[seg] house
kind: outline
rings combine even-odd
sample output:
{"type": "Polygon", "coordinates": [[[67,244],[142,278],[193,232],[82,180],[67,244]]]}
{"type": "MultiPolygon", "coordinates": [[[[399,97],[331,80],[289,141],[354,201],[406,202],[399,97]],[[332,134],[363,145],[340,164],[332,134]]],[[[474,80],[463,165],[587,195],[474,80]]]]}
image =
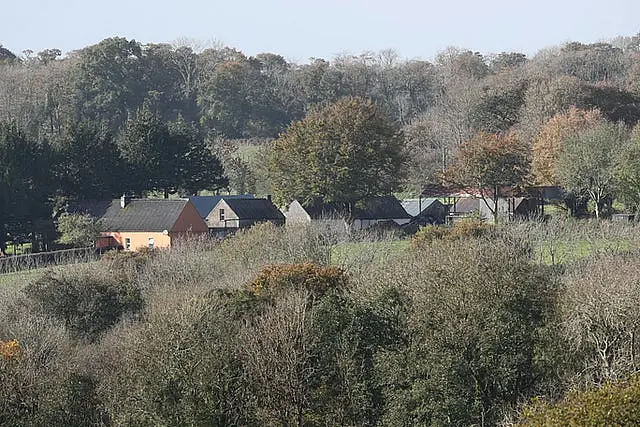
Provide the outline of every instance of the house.
{"type": "Polygon", "coordinates": [[[276,225],[284,225],[285,221],[285,217],[281,211],[273,204],[270,198],[227,198],[223,197],[215,206],[206,217],[206,223],[210,231],[220,236],[223,236],[239,229],[250,227],[258,223],[266,222],[270,222],[276,225]]]}
{"type": "MultiPolygon", "coordinates": [[[[498,217],[504,219],[527,218],[538,214],[539,202],[537,198],[527,197],[500,197],[498,200],[497,210],[498,208],[498,217]]],[[[479,207],[479,214],[481,219],[493,219],[493,214],[489,206],[493,209],[494,203],[492,199],[486,199],[486,203],[480,200],[479,207]]]]}
{"type": "MultiPolygon", "coordinates": [[[[442,197],[449,206],[449,212],[447,216],[447,222],[454,222],[462,218],[475,217],[485,220],[493,220],[493,200],[488,197],[482,198],[488,192],[475,189],[458,189],[445,187],[437,185],[428,185],[423,192],[421,196],[442,197]]],[[[499,188],[498,209],[498,215],[511,219],[518,217],[525,218],[544,214],[544,198],[555,199],[562,196],[563,192],[559,187],[536,187],[524,188],[508,186],[499,188]]]]}
{"type": "Polygon", "coordinates": [[[241,195],[227,195],[205,196],[193,196],[189,197],[190,202],[191,201],[203,220],[206,222],[206,219],[214,208],[222,198],[229,199],[234,199],[238,198],[245,199],[249,198],[250,199],[254,198],[254,194],[243,194],[241,195]]]}
{"type": "Polygon", "coordinates": [[[405,210],[412,218],[411,222],[417,225],[438,224],[443,224],[447,215],[449,210],[449,206],[442,203],[436,198],[423,198],[422,197],[415,199],[406,199],[401,202],[402,205],[405,210]]]}
{"type": "Polygon", "coordinates": [[[456,198],[453,198],[453,203],[449,207],[449,212],[447,218],[447,222],[455,222],[461,219],[467,218],[479,215],[480,209],[480,205],[485,203],[479,199],[474,197],[460,197],[456,198]]]}
{"type": "Polygon", "coordinates": [[[142,248],[170,248],[178,241],[190,236],[207,234],[208,230],[207,226],[192,203],[188,200],[158,199],[134,199],[124,196],[119,199],[103,201],[92,201],[73,203],[66,209],[70,213],[87,213],[98,219],[101,225],[101,236],[95,246],[100,247],[120,247],[126,250],[136,251],[142,248]]]}
{"type": "Polygon", "coordinates": [[[316,221],[322,221],[325,225],[337,227],[353,231],[361,230],[376,224],[383,223],[401,225],[409,223],[412,218],[404,209],[398,199],[393,196],[378,196],[364,199],[353,204],[337,202],[327,203],[317,202],[303,205],[295,199],[288,207],[285,213],[288,223],[302,223],[316,221]]]}

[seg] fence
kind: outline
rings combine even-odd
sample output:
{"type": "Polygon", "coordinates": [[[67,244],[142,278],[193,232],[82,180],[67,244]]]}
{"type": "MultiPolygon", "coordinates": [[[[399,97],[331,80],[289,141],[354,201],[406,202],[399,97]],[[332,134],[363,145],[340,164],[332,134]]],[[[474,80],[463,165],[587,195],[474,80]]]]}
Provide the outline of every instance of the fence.
{"type": "Polygon", "coordinates": [[[101,255],[101,251],[94,248],[77,248],[71,249],[12,256],[0,257],[0,274],[40,268],[57,265],[88,262],[98,260],[101,255]]]}

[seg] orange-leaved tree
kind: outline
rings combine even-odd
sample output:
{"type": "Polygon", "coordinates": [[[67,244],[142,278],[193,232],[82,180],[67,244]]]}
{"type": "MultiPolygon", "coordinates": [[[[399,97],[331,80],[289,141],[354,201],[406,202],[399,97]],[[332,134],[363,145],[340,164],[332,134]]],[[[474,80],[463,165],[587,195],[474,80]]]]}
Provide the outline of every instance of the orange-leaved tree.
{"type": "Polygon", "coordinates": [[[536,184],[549,186],[558,185],[558,180],[556,174],[556,169],[557,161],[564,143],[568,139],[576,137],[582,132],[604,123],[605,120],[599,110],[582,110],[574,106],[569,109],[566,113],[556,115],[544,124],[537,138],[532,145],[532,173],[533,179],[536,184]]]}
{"type": "Polygon", "coordinates": [[[530,158],[528,146],[517,139],[514,133],[500,133],[492,134],[480,132],[471,139],[460,146],[458,154],[453,165],[446,170],[444,176],[447,183],[482,199],[493,216],[494,222],[498,222],[498,202],[505,187],[514,187],[523,185],[527,182],[530,171],[530,158]]]}

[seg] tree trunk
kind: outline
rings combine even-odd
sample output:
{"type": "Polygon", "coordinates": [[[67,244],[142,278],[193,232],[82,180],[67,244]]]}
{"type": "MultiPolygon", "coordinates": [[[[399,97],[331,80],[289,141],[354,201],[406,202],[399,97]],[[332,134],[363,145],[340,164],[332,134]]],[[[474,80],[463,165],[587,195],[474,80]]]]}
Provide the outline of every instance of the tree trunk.
{"type": "Polygon", "coordinates": [[[493,201],[494,207],[493,212],[494,220],[494,224],[498,224],[498,209],[499,191],[499,187],[495,186],[494,189],[493,201]]]}
{"type": "Polygon", "coordinates": [[[593,195],[593,199],[595,203],[595,213],[596,219],[599,219],[600,217],[600,210],[599,212],[600,204],[600,195],[595,193],[593,195]]]}

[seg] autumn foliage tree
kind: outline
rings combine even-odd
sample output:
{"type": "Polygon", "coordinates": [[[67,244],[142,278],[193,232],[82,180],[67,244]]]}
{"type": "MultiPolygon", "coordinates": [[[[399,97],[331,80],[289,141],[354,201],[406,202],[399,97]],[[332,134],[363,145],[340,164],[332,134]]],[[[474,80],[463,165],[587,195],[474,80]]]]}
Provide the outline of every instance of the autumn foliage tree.
{"type": "Polygon", "coordinates": [[[445,171],[444,178],[449,184],[462,189],[481,198],[491,212],[495,223],[498,219],[498,201],[501,196],[504,187],[520,186],[528,179],[530,170],[529,151],[527,147],[517,139],[514,133],[498,134],[481,133],[475,135],[472,139],[461,145],[455,163],[445,171]]]}
{"type": "Polygon", "coordinates": [[[535,183],[539,185],[545,185],[549,186],[558,184],[556,173],[557,160],[565,140],[576,136],[581,132],[604,122],[605,120],[599,110],[592,110],[588,111],[579,109],[574,106],[565,113],[556,115],[544,124],[537,138],[532,145],[532,174],[535,183]]]}

